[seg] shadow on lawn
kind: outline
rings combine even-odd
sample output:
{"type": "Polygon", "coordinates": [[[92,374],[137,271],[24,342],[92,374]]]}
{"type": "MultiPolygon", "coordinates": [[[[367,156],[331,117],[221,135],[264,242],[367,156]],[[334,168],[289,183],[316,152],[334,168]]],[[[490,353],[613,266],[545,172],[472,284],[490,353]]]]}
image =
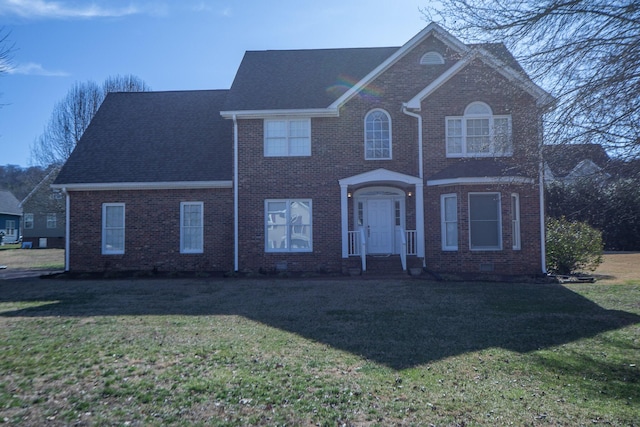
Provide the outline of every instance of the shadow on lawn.
{"type": "Polygon", "coordinates": [[[341,349],[396,369],[404,369],[466,352],[495,347],[500,347],[522,353],[569,342],[640,322],[640,316],[628,312],[606,309],[562,286],[553,284],[451,283],[412,281],[371,281],[235,280],[175,280],[71,281],[52,280],[6,281],[0,284],[0,303],[50,301],[39,306],[0,313],[3,317],[185,315],[190,316],[237,315],[341,349]]]}

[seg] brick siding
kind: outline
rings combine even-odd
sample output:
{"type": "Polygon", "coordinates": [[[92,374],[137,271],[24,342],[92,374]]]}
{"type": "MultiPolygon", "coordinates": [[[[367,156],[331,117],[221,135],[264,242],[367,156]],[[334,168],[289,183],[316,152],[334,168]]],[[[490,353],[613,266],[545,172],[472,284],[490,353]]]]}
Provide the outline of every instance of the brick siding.
{"type": "MultiPolygon", "coordinates": [[[[307,271],[319,270],[340,271],[347,263],[341,257],[340,179],[380,168],[418,177],[417,120],[402,113],[402,105],[426,86],[459,58],[434,38],[429,38],[390,68],[368,87],[342,107],[339,118],[312,118],[312,155],[308,157],[263,157],[263,120],[239,120],[239,178],[240,269],[247,271],[270,271],[285,260],[288,269],[307,271]],[[296,198],[313,199],[313,253],[265,253],[264,200],[282,198],[296,198]],[[385,109],[391,117],[393,158],[389,160],[364,160],[364,117],[374,108],[385,109]],[[420,57],[429,50],[439,50],[445,58],[445,65],[427,66],[418,65],[420,57]]],[[[541,272],[538,190],[536,185],[430,187],[424,186],[426,265],[433,270],[441,272],[454,271],[478,272],[491,266],[497,274],[535,274],[541,272]],[[498,190],[502,195],[502,223],[503,249],[499,251],[470,251],[468,243],[467,208],[467,193],[498,190]],[[458,193],[460,250],[454,252],[442,252],[441,247],[440,218],[440,193],[458,193]],[[512,193],[520,194],[522,250],[511,250],[511,219],[510,197],[512,193]]],[[[425,100],[422,105],[425,178],[460,160],[445,158],[445,116],[463,115],[465,106],[474,101],[483,101],[490,105],[495,114],[512,114],[514,157],[504,159],[529,170],[534,178],[537,167],[538,115],[534,99],[480,61],[475,61],[425,100]]],[[[406,198],[407,229],[415,227],[415,212],[413,200],[406,198]]],[[[353,201],[349,199],[349,225],[353,222],[353,201]]],[[[405,191],[416,189],[398,186],[405,191]]]]}
{"type": "MultiPolygon", "coordinates": [[[[402,105],[461,58],[432,36],[408,53],[341,108],[339,118],[312,118],[311,123],[311,157],[264,157],[263,152],[263,120],[238,120],[239,162],[239,270],[244,271],[271,271],[286,262],[288,271],[343,271],[349,261],[341,258],[341,227],[340,188],[338,180],[380,168],[416,177],[419,173],[417,120],[402,113],[402,105]],[[312,199],[313,251],[309,253],[269,253],[265,251],[265,199],[312,199]],[[383,108],[392,118],[392,160],[364,160],[364,119],[369,110],[383,108]],[[437,50],[445,57],[445,65],[419,66],[419,59],[425,52],[437,50]]],[[[537,172],[540,118],[533,98],[477,59],[422,102],[424,166],[424,205],[426,265],[435,272],[480,272],[490,267],[497,274],[535,274],[541,272],[539,198],[537,184],[505,185],[426,186],[427,177],[461,160],[445,158],[445,116],[463,115],[464,108],[473,101],[486,102],[496,114],[512,114],[514,156],[502,159],[527,170],[533,179],[537,172]],[[497,251],[470,251],[468,243],[468,192],[501,192],[503,250],[497,251]],[[459,250],[450,252],[441,251],[440,194],[457,193],[458,200],[459,250]],[[512,250],[510,195],[520,194],[522,250],[512,250]]],[[[71,192],[70,268],[77,271],[94,270],[226,271],[233,269],[233,197],[231,189],[199,190],[115,191],[71,192]],[[179,234],[180,205],[182,201],[204,201],[204,254],[180,254],[179,234]],[[126,203],[125,255],[101,255],[101,207],[105,202],[126,203]]],[[[415,199],[406,197],[406,228],[415,229],[415,199]]],[[[353,223],[354,202],[349,199],[349,228],[353,223]]],[[[417,190],[412,186],[390,184],[406,192],[417,190]]]]}
{"type": "Polygon", "coordinates": [[[70,235],[70,270],[75,272],[90,271],[119,271],[138,270],[177,271],[230,271],[233,267],[233,201],[231,189],[200,189],[192,190],[99,191],[75,191],[70,193],[72,229],[70,235]],[[180,202],[203,202],[204,220],[204,254],[180,254],[180,202]],[[102,236],[102,203],[125,203],[125,253],[121,255],[103,255],[101,250],[102,236]]]}

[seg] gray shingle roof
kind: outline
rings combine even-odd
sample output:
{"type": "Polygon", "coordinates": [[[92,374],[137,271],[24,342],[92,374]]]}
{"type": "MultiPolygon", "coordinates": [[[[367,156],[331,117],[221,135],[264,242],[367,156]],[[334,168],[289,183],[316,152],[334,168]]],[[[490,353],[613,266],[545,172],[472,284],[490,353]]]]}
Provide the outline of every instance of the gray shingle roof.
{"type": "Polygon", "coordinates": [[[496,159],[468,159],[459,161],[427,178],[430,181],[461,178],[507,177],[526,177],[528,176],[522,168],[516,165],[496,159]]]}
{"type": "Polygon", "coordinates": [[[603,169],[607,167],[610,159],[602,145],[586,143],[587,144],[565,144],[543,145],[543,157],[553,173],[557,177],[562,177],[568,174],[583,160],[590,160],[598,166],[603,169]]]}
{"type": "Polygon", "coordinates": [[[0,190],[0,214],[18,215],[22,215],[22,211],[20,207],[20,204],[16,197],[8,190],[0,190]]]}
{"type": "Polygon", "coordinates": [[[246,52],[233,83],[224,107],[225,111],[287,109],[303,109],[326,108],[354,84],[383,62],[396,51],[398,47],[372,48],[322,49],[315,50],[251,51],[246,52]]]}
{"type": "Polygon", "coordinates": [[[232,180],[232,122],[221,117],[219,113],[226,97],[228,90],[203,90],[198,91],[112,93],[108,95],[78,144],[56,179],[55,184],[102,183],[130,183],[205,181],[232,180]]]}

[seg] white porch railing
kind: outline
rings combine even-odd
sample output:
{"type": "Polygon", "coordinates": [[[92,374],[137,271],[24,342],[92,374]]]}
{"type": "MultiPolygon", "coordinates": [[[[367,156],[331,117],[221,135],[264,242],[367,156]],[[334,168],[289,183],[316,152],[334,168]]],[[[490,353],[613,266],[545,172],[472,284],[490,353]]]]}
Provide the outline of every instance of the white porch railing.
{"type": "Polygon", "coordinates": [[[348,231],[348,256],[356,256],[360,255],[361,250],[360,245],[360,230],[356,231],[348,231]]]}
{"type": "Polygon", "coordinates": [[[362,229],[354,231],[348,231],[348,256],[360,256],[361,258],[362,272],[366,271],[366,241],[364,231],[362,229]]]}
{"type": "Polygon", "coordinates": [[[406,244],[406,255],[410,255],[414,256],[417,255],[417,231],[415,230],[407,230],[403,233],[405,234],[406,244]]]}
{"type": "Polygon", "coordinates": [[[407,270],[407,259],[406,261],[407,253],[407,238],[405,230],[402,228],[400,228],[401,234],[400,232],[401,238],[401,246],[400,255],[403,272],[407,270]]]}
{"type": "MultiPolygon", "coordinates": [[[[362,271],[366,271],[366,240],[364,232],[361,228],[360,230],[348,231],[348,256],[359,256],[361,259],[362,271]]],[[[417,253],[417,230],[408,230],[400,229],[401,243],[400,256],[403,270],[407,270],[407,265],[406,256],[415,256],[417,253]]]]}

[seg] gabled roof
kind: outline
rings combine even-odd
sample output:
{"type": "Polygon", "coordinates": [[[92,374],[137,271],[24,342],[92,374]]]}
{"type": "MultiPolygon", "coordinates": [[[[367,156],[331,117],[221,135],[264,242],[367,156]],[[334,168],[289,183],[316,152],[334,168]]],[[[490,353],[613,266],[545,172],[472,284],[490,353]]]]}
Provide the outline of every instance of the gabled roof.
{"type": "Polygon", "coordinates": [[[604,149],[601,144],[556,144],[552,145],[543,145],[543,159],[555,177],[562,177],[566,176],[578,166],[583,160],[589,160],[602,169],[606,168],[610,162],[610,158],[604,149]]]}
{"type": "Polygon", "coordinates": [[[267,110],[325,109],[355,84],[398,49],[397,47],[377,48],[329,49],[307,50],[284,50],[250,51],[246,52],[236,75],[223,110],[228,111],[267,110]]]}
{"type": "MultiPolygon", "coordinates": [[[[40,191],[43,186],[49,186],[55,179],[61,168],[61,166],[53,166],[47,174],[31,191],[20,203],[20,206],[24,206],[32,197],[40,191]]],[[[48,191],[52,191],[48,188],[47,189],[48,191]]]]}
{"type": "Polygon", "coordinates": [[[10,191],[6,190],[0,190],[0,214],[14,215],[18,216],[22,215],[22,211],[18,200],[10,191]]]}
{"type": "MultiPolygon", "coordinates": [[[[537,106],[544,109],[548,109],[552,107],[554,103],[554,98],[531,80],[523,71],[521,67],[512,68],[509,64],[515,61],[512,55],[500,55],[506,58],[508,62],[506,62],[489,52],[486,47],[479,46],[470,47],[463,57],[456,63],[442,74],[406,103],[407,108],[420,110],[421,102],[457,74],[469,65],[475,60],[479,60],[493,69],[512,83],[528,93],[536,99],[537,106]]],[[[495,47],[490,50],[498,51],[495,47]]]]}
{"type": "Polygon", "coordinates": [[[536,97],[541,106],[552,102],[551,96],[531,81],[515,59],[502,43],[466,45],[435,23],[431,23],[401,47],[339,49],[250,51],[246,53],[236,75],[222,112],[223,116],[229,118],[234,115],[247,118],[276,114],[281,115],[288,114],[337,115],[340,107],[427,38],[433,36],[463,58],[444,72],[441,78],[411,99],[406,100],[409,108],[419,109],[421,100],[476,59],[481,60],[511,81],[536,97]]]}
{"type": "Polygon", "coordinates": [[[116,183],[134,188],[144,183],[164,183],[169,186],[179,183],[203,183],[232,180],[232,123],[222,118],[219,113],[229,91],[223,90],[109,93],[79,142],[55,180],[54,187],[67,187],[71,185],[116,183]]]}

